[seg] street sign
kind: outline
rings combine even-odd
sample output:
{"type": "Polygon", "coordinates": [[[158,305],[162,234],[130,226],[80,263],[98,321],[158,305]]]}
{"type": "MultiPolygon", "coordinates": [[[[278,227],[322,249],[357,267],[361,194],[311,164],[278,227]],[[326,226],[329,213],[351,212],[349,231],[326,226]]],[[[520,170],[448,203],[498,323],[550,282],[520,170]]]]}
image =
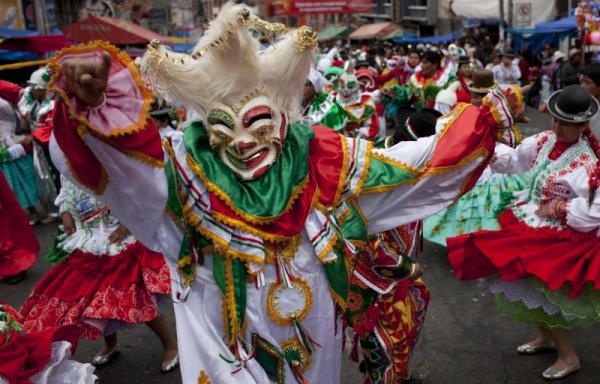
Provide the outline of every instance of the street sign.
{"type": "Polygon", "coordinates": [[[531,3],[516,3],[514,7],[515,16],[514,19],[514,27],[527,27],[531,26],[531,17],[532,7],[531,3]]]}

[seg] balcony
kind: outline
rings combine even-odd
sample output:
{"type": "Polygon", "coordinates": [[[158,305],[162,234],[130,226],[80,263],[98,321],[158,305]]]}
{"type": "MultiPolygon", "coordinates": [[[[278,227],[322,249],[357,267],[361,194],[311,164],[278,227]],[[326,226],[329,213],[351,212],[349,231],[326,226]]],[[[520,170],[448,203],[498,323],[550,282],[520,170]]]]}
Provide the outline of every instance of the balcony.
{"type": "Polygon", "coordinates": [[[437,2],[429,0],[404,0],[401,4],[401,15],[399,15],[403,21],[409,21],[423,24],[436,25],[438,16],[437,13],[437,2]]]}

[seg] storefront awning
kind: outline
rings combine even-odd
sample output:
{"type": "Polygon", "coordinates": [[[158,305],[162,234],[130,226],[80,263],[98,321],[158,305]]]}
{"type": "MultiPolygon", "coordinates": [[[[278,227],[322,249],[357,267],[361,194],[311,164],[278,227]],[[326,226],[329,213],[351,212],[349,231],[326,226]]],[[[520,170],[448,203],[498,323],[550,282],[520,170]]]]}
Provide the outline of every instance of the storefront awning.
{"type": "Polygon", "coordinates": [[[0,39],[0,50],[15,51],[35,53],[41,53],[57,51],[65,47],[72,45],[72,41],[61,35],[54,36],[48,35],[46,36],[11,37],[4,39],[0,39]]]}
{"type": "Polygon", "coordinates": [[[372,39],[385,36],[391,33],[396,30],[403,30],[400,26],[392,22],[385,22],[381,23],[377,23],[364,25],[359,28],[348,36],[353,40],[363,40],[372,39]]]}
{"type": "Polygon", "coordinates": [[[344,38],[348,36],[350,28],[347,26],[339,26],[331,25],[318,33],[317,39],[319,42],[342,38],[344,38]]]}
{"type": "Polygon", "coordinates": [[[139,45],[148,44],[151,40],[156,39],[165,43],[170,43],[170,39],[134,23],[130,21],[105,17],[97,17],[91,16],[66,27],[63,31],[68,38],[76,42],[87,42],[99,40],[104,40],[116,45],[139,45]]]}

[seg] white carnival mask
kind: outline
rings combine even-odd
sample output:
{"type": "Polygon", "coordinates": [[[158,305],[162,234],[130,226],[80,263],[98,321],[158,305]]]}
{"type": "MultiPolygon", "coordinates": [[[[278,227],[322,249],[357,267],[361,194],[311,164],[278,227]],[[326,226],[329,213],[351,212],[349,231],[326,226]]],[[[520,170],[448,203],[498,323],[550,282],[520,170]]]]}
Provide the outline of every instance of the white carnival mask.
{"type": "Polygon", "coordinates": [[[345,72],[339,77],[338,88],[338,101],[345,105],[351,104],[358,101],[360,97],[360,83],[355,75],[347,72],[345,72]]]}
{"type": "Polygon", "coordinates": [[[238,175],[242,180],[254,180],[265,174],[278,158],[281,152],[282,146],[287,134],[287,117],[282,111],[276,110],[268,97],[259,95],[237,105],[233,105],[227,102],[218,103],[209,111],[206,119],[210,145],[224,163],[238,175]]]}

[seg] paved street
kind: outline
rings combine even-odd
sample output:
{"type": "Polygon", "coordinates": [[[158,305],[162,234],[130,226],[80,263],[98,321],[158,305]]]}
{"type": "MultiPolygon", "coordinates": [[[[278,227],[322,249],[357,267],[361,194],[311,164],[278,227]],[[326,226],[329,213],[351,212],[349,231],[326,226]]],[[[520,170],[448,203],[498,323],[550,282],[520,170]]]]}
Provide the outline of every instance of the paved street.
{"type": "MultiPolygon", "coordinates": [[[[432,297],[427,318],[413,361],[413,373],[427,384],[532,384],[545,382],[539,374],[554,361],[556,355],[521,356],[516,353],[516,346],[530,339],[535,330],[527,326],[514,323],[497,313],[493,297],[478,288],[476,282],[461,283],[456,280],[447,260],[445,248],[427,242],[421,260],[426,270],[424,277],[430,288],[432,297]]],[[[102,383],[180,383],[179,371],[162,375],[159,369],[162,353],[159,341],[146,326],[138,326],[131,330],[120,334],[123,351],[117,360],[108,367],[96,371],[102,383]]],[[[574,331],[573,337],[582,365],[582,370],[560,383],[594,384],[600,382],[600,325],[589,329],[574,331]]],[[[29,272],[25,281],[17,285],[0,284],[0,299],[19,308],[37,280],[49,269],[49,264],[41,257],[29,272]]],[[[549,127],[549,117],[531,110],[532,123],[521,127],[527,136],[549,127]]],[[[93,342],[81,341],[76,357],[79,361],[90,361],[101,345],[101,341],[93,342]]],[[[36,232],[42,245],[42,255],[48,248],[54,239],[56,224],[36,227],[36,232]]],[[[341,383],[361,383],[361,376],[353,365],[344,362],[341,383]]],[[[166,304],[163,309],[174,329],[173,309],[166,304]]]]}

